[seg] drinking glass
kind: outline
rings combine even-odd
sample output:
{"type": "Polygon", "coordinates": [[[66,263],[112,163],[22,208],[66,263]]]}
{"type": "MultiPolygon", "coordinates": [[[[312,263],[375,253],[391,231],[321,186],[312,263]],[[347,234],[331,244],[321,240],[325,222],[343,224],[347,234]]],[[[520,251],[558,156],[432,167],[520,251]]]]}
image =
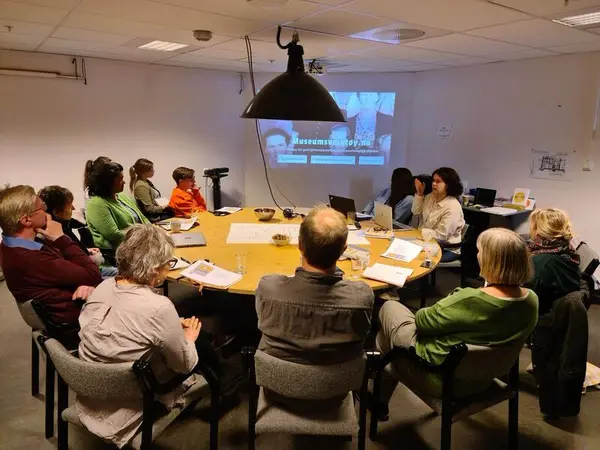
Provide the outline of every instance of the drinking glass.
{"type": "Polygon", "coordinates": [[[351,259],[352,278],[361,278],[362,274],[367,267],[369,263],[370,258],[370,254],[362,255],[351,259]]]}
{"type": "Polygon", "coordinates": [[[356,212],[354,211],[348,211],[347,213],[347,217],[348,221],[350,221],[353,225],[356,220],[356,212]]]}
{"type": "Polygon", "coordinates": [[[171,224],[171,232],[174,233],[180,233],[181,231],[181,223],[178,221],[172,221],[171,224]]]}
{"type": "Polygon", "coordinates": [[[241,252],[235,254],[236,262],[236,272],[240,274],[245,274],[247,271],[247,253],[241,252]]]}

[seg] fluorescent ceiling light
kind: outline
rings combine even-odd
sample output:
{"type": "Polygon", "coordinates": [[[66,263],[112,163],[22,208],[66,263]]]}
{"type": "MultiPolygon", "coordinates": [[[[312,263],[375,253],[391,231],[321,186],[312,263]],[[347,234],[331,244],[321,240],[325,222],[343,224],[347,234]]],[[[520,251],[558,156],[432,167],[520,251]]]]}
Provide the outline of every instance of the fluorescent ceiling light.
{"type": "Polygon", "coordinates": [[[185,44],[174,43],[156,40],[140,46],[138,48],[147,50],[151,50],[168,52],[177,50],[182,48],[189,47],[185,44]]]}
{"type": "Polygon", "coordinates": [[[554,22],[558,23],[572,27],[582,27],[600,23],[600,11],[594,12],[572,16],[566,17],[559,19],[553,19],[554,22]]]}

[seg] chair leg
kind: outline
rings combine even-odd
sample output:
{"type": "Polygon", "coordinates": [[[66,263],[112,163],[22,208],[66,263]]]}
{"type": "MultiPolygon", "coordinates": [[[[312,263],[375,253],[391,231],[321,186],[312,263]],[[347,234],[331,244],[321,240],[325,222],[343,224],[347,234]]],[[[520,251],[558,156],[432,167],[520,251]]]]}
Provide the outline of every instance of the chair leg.
{"type": "Polygon", "coordinates": [[[35,396],[39,395],[39,350],[36,343],[34,338],[32,336],[31,349],[31,395],[35,396]]]}
{"type": "Polygon", "coordinates": [[[358,446],[358,450],[365,450],[366,446],[366,421],[368,398],[368,377],[364,381],[360,391],[361,400],[359,404],[359,423],[358,446]]]}
{"type": "Polygon", "coordinates": [[[209,446],[210,450],[218,450],[218,438],[219,416],[219,407],[220,385],[220,381],[217,379],[215,379],[211,388],[211,392],[210,431],[209,446]]]}
{"type": "Polygon", "coordinates": [[[152,395],[145,392],[143,400],[143,407],[142,430],[142,437],[141,450],[151,450],[152,446],[152,432],[154,420],[154,400],[152,395]]]}
{"type": "Polygon", "coordinates": [[[514,396],[509,401],[509,450],[518,450],[518,437],[519,433],[518,428],[518,392],[516,392],[514,396]]]}
{"type": "Polygon", "coordinates": [[[48,356],[46,359],[46,371],[45,414],[45,435],[46,439],[52,438],[54,434],[54,405],[55,383],[55,370],[52,362],[48,356]]]}
{"type": "Polygon", "coordinates": [[[447,411],[443,407],[442,411],[441,438],[441,450],[451,450],[451,438],[452,416],[452,411],[447,411]]]}
{"type": "Polygon", "coordinates": [[[421,278],[421,299],[420,308],[423,308],[427,306],[427,297],[428,277],[426,276],[422,277],[421,278]]]}
{"type": "MultiPolygon", "coordinates": [[[[378,412],[372,410],[370,417],[370,423],[369,438],[373,441],[377,441],[378,427],[378,412]]],[[[373,382],[373,392],[372,396],[374,404],[378,404],[381,394],[381,379],[382,375],[379,369],[376,374],[375,378],[373,382]]]]}
{"type": "Polygon", "coordinates": [[[68,422],[62,419],[62,414],[64,410],[68,407],[68,387],[62,378],[58,374],[58,412],[57,416],[58,426],[58,450],[68,450],[68,422]]]}

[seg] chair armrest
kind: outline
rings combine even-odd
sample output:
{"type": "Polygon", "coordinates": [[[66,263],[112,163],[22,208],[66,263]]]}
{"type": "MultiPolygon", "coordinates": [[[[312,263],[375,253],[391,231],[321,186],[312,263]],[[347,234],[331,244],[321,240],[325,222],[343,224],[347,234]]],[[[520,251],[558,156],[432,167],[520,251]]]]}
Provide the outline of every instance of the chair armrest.
{"type": "Polygon", "coordinates": [[[442,364],[436,365],[430,363],[417,355],[414,346],[408,349],[400,347],[395,347],[386,354],[381,360],[377,369],[378,370],[382,370],[394,360],[403,358],[415,364],[419,367],[433,374],[442,374],[452,372],[456,369],[460,362],[467,352],[467,346],[463,342],[452,347],[448,355],[442,364]]]}
{"type": "Polygon", "coordinates": [[[145,356],[137,360],[133,365],[133,370],[144,389],[154,394],[163,395],[172,391],[180,386],[186,380],[194,374],[194,371],[187,374],[178,374],[167,381],[162,383],[158,381],[151,365],[149,356],[145,356]]]}

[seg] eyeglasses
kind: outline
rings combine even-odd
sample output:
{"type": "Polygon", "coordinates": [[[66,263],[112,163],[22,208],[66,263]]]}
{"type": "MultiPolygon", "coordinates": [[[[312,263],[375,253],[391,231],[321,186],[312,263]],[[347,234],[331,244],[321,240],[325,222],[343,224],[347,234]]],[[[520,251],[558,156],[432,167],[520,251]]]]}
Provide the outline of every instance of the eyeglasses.
{"type": "Polygon", "coordinates": [[[170,269],[172,269],[177,265],[178,261],[179,260],[175,257],[174,257],[170,259],[169,258],[168,262],[170,269]]]}
{"type": "Polygon", "coordinates": [[[33,210],[28,213],[28,215],[31,215],[40,210],[43,210],[45,213],[47,210],[47,206],[44,201],[43,203],[42,201],[42,206],[33,210]]]}

